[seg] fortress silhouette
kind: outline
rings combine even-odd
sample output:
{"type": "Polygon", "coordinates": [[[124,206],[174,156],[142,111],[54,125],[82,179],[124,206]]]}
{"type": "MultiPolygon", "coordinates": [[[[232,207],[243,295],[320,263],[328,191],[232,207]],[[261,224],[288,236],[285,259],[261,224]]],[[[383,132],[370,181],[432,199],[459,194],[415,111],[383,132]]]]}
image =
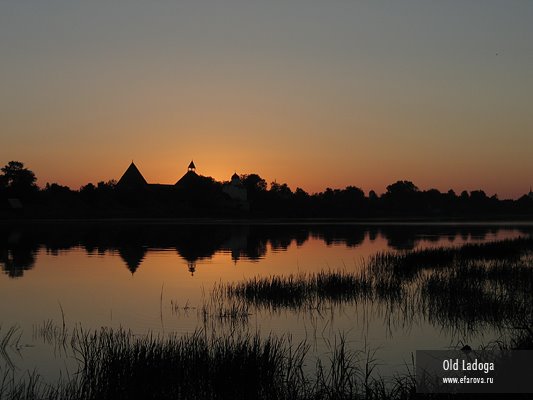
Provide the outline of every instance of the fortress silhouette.
{"type": "Polygon", "coordinates": [[[196,167],[193,160],[189,164],[186,172],[174,185],[170,184],[148,183],[133,161],[124,173],[117,183],[117,189],[122,191],[131,193],[140,192],[146,192],[171,193],[179,191],[196,191],[204,189],[209,186],[214,186],[221,185],[221,191],[226,197],[227,205],[244,210],[249,210],[247,191],[243,186],[239,176],[236,172],[231,176],[230,181],[221,184],[215,181],[213,178],[200,175],[196,172],[196,167]]]}
{"type": "MultiPolygon", "coordinates": [[[[226,181],[222,182],[197,173],[194,161],[188,163],[184,173],[174,184],[148,183],[133,160],[118,181],[100,182],[96,185],[89,183],[76,191],[54,183],[42,189],[30,182],[24,190],[0,181],[0,219],[39,218],[165,218],[169,217],[182,218],[301,218],[382,219],[386,218],[405,219],[437,218],[454,219],[495,219],[515,218],[533,220],[533,189],[518,199],[499,199],[497,195],[489,196],[482,190],[464,191],[457,195],[453,190],[442,192],[436,189],[421,190],[412,182],[407,180],[399,181],[387,186],[387,191],[379,196],[372,190],[367,194],[355,185],[342,189],[327,188],[324,192],[309,194],[299,187],[294,191],[286,184],[273,182],[269,185],[256,173],[234,174],[226,181]]],[[[28,171],[34,180],[34,173],[28,171]]]]}

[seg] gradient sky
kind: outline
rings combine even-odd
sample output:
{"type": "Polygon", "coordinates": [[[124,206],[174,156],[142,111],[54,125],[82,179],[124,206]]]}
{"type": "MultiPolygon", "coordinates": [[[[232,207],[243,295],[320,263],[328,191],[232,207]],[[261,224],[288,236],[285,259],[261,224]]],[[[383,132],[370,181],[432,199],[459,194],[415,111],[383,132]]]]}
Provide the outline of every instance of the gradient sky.
{"type": "Polygon", "coordinates": [[[144,1],[0,0],[0,165],[12,160],[23,161],[38,177],[40,186],[53,181],[76,188],[85,183],[119,178],[133,159],[149,183],[173,183],[182,176],[192,158],[199,173],[224,181],[234,173],[258,173],[269,182],[276,180],[311,192],[352,185],[382,193],[387,185],[401,179],[411,180],[422,189],[484,190],[489,194],[516,198],[528,191],[533,179],[533,1],[452,0],[448,1],[257,1],[144,1]]]}

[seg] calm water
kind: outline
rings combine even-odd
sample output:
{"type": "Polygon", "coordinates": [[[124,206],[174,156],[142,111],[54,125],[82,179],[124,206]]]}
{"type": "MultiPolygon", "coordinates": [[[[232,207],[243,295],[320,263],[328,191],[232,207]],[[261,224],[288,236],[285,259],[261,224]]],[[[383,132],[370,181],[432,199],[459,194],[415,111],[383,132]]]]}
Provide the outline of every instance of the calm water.
{"type": "MultiPolygon", "coordinates": [[[[17,374],[36,370],[52,381],[68,370],[72,374],[75,364],[71,355],[58,351],[38,333],[46,320],[71,329],[78,325],[88,329],[125,327],[137,334],[152,332],[162,334],[191,332],[205,324],[200,311],[215,283],[239,281],[256,276],[284,275],[333,269],[352,271],[363,268],[363,261],[378,251],[402,251],[426,247],[455,246],[471,242],[483,242],[530,235],[533,227],[527,224],[400,225],[314,224],[305,225],[275,224],[245,225],[190,224],[186,225],[118,223],[0,226],[0,313],[1,333],[11,326],[19,327],[20,341],[0,356],[0,368],[15,370],[17,374]]],[[[487,343],[503,334],[496,326],[486,326],[467,331],[448,325],[442,325],[423,316],[407,315],[401,309],[369,302],[332,306],[320,311],[255,310],[239,328],[281,335],[291,334],[294,340],[306,339],[312,346],[312,354],[327,358],[327,343],[343,332],[353,349],[373,349],[385,375],[391,375],[411,363],[411,354],[417,349],[444,349],[465,341],[474,346],[487,343]]],[[[213,319],[207,322],[208,328],[223,332],[229,325],[213,319]]]]}

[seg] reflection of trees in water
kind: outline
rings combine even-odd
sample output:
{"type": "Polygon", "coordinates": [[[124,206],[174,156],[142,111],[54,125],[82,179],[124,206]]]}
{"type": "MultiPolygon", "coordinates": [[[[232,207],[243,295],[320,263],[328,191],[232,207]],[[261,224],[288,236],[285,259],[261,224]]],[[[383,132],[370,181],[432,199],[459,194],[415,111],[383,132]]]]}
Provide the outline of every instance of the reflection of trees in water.
{"type": "Polygon", "coordinates": [[[417,237],[402,229],[395,228],[391,228],[386,232],[382,231],[382,235],[386,237],[388,246],[396,250],[413,250],[418,242],[417,237]]]}
{"type": "Polygon", "coordinates": [[[22,277],[25,271],[32,269],[34,267],[35,263],[37,248],[25,246],[17,246],[10,248],[0,248],[0,265],[2,266],[2,270],[11,278],[15,278],[22,277]]]}
{"type": "Polygon", "coordinates": [[[36,256],[39,246],[35,242],[30,239],[25,237],[18,229],[12,229],[12,230],[0,232],[0,265],[3,271],[11,278],[18,278],[23,276],[24,272],[33,268],[35,264],[36,256]]]}
{"type": "Polygon", "coordinates": [[[475,240],[484,240],[488,232],[486,231],[475,231],[471,233],[471,238],[475,240]]]}
{"type": "MultiPolygon", "coordinates": [[[[365,240],[374,241],[381,235],[392,250],[410,250],[416,247],[421,240],[435,242],[441,239],[446,239],[450,242],[457,240],[482,239],[497,234],[500,228],[487,226],[384,225],[316,224],[267,224],[245,225],[186,224],[178,225],[161,223],[155,224],[121,223],[85,224],[65,223],[67,224],[50,224],[26,225],[15,227],[3,226],[0,230],[0,264],[5,273],[12,277],[21,277],[25,270],[33,268],[37,251],[42,246],[52,255],[59,251],[77,247],[84,248],[88,254],[104,254],[110,251],[118,253],[128,269],[133,273],[141,266],[148,252],[163,249],[174,249],[186,263],[189,270],[193,273],[199,261],[210,259],[219,252],[229,253],[235,263],[245,260],[257,261],[265,257],[269,248],[275,251],[286,251],[291,245],[302,246],[311,238],[321,240],[327,245],[337,244],[352,247],[360,246],[365,240]]],[[[525,226],[516,230],[523,234],[530,234],[533,228],[525,226]]]]}
{"type": "Polygon", "coordinates": [[[334,244],[341,244],[350,247],[356,247],[362,244],[368,231],[363,227],[341,225],[337,226],[331,225],[333,226],[315,226],[311,228],[312,236],[316,239],[323,240],[328,247],[334,244]]]}
{"type": "Polygon", "coordinates": [[[367,229],[368,234],[368,237],[371,242],[374,242],[377,238],[379,231],[376,227],[371,227],[367,229]]]}

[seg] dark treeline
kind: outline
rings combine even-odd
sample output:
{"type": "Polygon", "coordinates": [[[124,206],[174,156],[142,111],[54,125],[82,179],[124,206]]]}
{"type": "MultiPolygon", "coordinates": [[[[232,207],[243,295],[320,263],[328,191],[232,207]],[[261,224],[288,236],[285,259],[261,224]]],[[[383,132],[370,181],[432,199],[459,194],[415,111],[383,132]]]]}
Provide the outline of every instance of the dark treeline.
{"type": "Polygon", "coordinates": [[[2,168],[0,176],[0,218],[26,217],[35,218],[150,217],[241,217],[264,218],[274,217],[321,218],[476,218],[518,216],[533,216],[533,194],[523,196],[517,200],[501,200],[495,195],[490,197],[482,190],[466,191],[456,194],[453,190],[443,193],[435,189],[421,190],[411,181],[399,181],[388,186],[385,193],[378,195],[372,190],[367,195],[357,186],[349,186],[343,189],[327,189],[321,193],[310,194],[299,188],[292,190],[287,184],[274,182],[269,185],[257,174],[241,175],[239,185],[246,190],[247,198],[245,202],[235,203],[223,190],[225,182],[218,182],[209,177],[198,176],[182,185],[146,185],[146,187],[124,188],[112,180],[95,184],[89,183],[76,191],[53,182],[40,189],[36,184],[35,174],[19,162],[12,161],[2,168]]]}

